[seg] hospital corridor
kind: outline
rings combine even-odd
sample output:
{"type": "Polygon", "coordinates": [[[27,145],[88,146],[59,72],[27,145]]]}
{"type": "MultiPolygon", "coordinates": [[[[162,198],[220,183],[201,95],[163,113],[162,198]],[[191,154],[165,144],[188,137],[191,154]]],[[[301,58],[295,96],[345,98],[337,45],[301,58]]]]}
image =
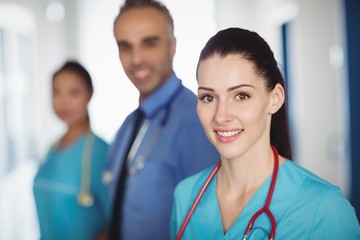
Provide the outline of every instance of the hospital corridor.
{"type": "MultiPolygon", "coordinates": [[[[92,82],[87,120],[93,134],[103,141],[104,149],[111,145],[119,128],[126,118],[139,105],[139,93],[127,76],[119,59],[118,43],[114,40],[114,21],[124,0],[0,0],[0,240],[40,240],[39,223],[33,189],[35,176],[68,127],[67,123],[59,118],[53,103],[54,74],[66,61],[77,60],[91,74],[92,82]]],[[[259,33],[271,47],[275,58],[285,78],[288,104],[293,161],[334,185],[338,186],[354,207],[358,219],[360,215],[360,110],[360,71],[358,57],[360,53],[360,1],[355,0],[188,0],[159,0],[168,7],[174,20],[174,34],[176,38],[176,52],[173,63],[176,74],[184,86],[196,94],[198,90],[196,71],[200,51],[209,38],[222,29],[233,27],[245,28],[259,33]]],[[[87,166],[73,164],[69,169],[82,169],[87,166]]],[[[80,193],[83,189],[69,189],[65,191],[80,193]]]]}

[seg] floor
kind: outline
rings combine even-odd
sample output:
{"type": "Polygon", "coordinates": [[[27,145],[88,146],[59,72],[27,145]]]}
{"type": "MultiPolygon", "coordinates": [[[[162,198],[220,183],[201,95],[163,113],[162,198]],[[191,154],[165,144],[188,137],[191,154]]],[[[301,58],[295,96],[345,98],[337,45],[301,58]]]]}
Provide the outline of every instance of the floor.
{"type": "Polygon", "coordinates": [[[34,240],[39,239],[38,225],[32,191],[32,184],[33,178],[36,172],[36,165],[30,161],[24,163],[15,170],[4,177],[0,178],[0,240],[34,240]]]}

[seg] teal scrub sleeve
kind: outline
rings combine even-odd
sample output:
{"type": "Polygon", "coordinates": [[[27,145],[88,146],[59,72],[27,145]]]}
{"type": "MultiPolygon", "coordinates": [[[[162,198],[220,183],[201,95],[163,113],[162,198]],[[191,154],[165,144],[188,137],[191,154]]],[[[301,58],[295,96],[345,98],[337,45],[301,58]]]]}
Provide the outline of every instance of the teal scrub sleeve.
{"type": "Polygon", "coordinates": [[[358,220],[356,216],[355,211],[348,200],[344,197],[341,191],[337,188],[331,188],[324,196],[321,202],[318,207],[315,217],[313,220],[312,228],[310,232],[310,237],[305,239],[325,239],[329,240],[333,239],[340,240],[338,239],[356,240],[360,240],[360,229],[358,220]]]}

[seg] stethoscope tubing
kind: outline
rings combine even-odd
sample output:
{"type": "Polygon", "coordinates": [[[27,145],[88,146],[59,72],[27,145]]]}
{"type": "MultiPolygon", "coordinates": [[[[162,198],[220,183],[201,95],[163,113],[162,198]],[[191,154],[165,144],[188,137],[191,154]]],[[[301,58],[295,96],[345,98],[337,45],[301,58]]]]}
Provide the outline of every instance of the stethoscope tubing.
{"type": "MultiPolygon", "coordinates": [[[[81,171],[80,190],[77,196],[77,201],[80,206],[85,207],[91,207],[94,203],[94,197],[91,191],[91,162],[93,147],[95,139],[94,133],[90,130],[86,132],[83,149],[82,148],[81,163],[81,171]]],[[[50,150],[50,155],[53,155],[60,145],[61,139],[60,139],[54,143],[50,150]]]]}
{"type": "Polygon", "coordinates": [[[205,191],[212,179],[219,169],[221,165],[221,161],[219,161],[215,167],[214,167],[209,176],[206,180],[199,192],[190,209],[181,227],[177,236],[176,240],[180,240],[192,215],[196,208],[205,191]]]}
{"type": "Polygon", "coordinates": [[[141,144],[148,133],[150,126],[150,120],[146,119],[141,128],[138,135],[135,140],[134,144],[131,148],[130,152],[127,159],[127,166],[129,170],[129,173],[133,175],[137,173],[143,169],[145,165],[146,160],[147,160],[154,149],[161,136],[164,127],[161,123],[156,127],[155,132],[150,138],[148,141],[149,143],[146,147],[142,154],[138,154],[141,144]],[[135,146],[135,142],[137,142],[136,144],[135,146]]]}
{"type": "MultiPolygon", "coordinates": [[[[271,145],[274,157],[274,168],[270,186],[268,195],[266,201],[265,205],[258,211],[254,214],[250,220],[246,230],[244,234],[244,240],[246,240],[248,234],[251,230],[256,220],[261,214],[265,212],[269,217],[272,225],[271,230],[269,237],[270,240],[274,240],[276,231],[276,222],[274,217],[269,208],[273,194],[276,183],[279,165],[279,158],[278,153],[275,147],[271,145]]],[[[213,169],[207,178],[205,182],[199,192],[192,205],[183,222],[176,238],[176,240],[180,240],[185,231],[187,225],[205,191],[213,178],[221,166],[221,161],[220,160],[216,166],[213,169]]]]}
{"type": "Polygon", "coordinates": [[[95,137],[95,136],[92,131],[89,131],[86,136],[85,139],[82,156],[81,182],[81,189],[78,195],[78,199],[77,199],[79,204],[84,207],[91,207],[94,203],[94,197],[91,191],[91,162],[95,137]]]}
{"type": "Polygon", "coordinates": [[[247,235],[251,230],[253,225],[258,216],[265,212],[269,217],[272,225],[271,231],[269,235],[269,239],[272,240],[275,238],[276,228],[276,222],[274,217],[269,208],[273,194],[276,183],[278,171],[279,164],[278,157],[278,153],[275,147],[271,145],[274,156],[274,168],[270,186],[269,191],[265,205],[259,211],[255,213],[251,219],[245,232],[245,236],[244,238],[245,240],[247,235]]]}
{"type": "MultiPolygon", "coordinates": [[[[144,130],[143,136],[139,137],[139,145],[129,151],[132,151],[131,155],[129,154],[126,158],[126,167],[129,167],[129,172],[133,175],[137,173],[143,169],[146,161],[154,149],[161,136],[162,132],[168,121],[170,116],[171,106],[174,101],[180,94],[183,89],[183,84],[178,84],[178,85],[170,98],[171,100],[166,103],[165,106],[161,106],[156,112],[157,115],[163,109],[165,111],[161,118],[159,122],[147,119],[145,119],[144,123],[148,125],[144,130]],[[139,150],[145,138],[148,139],[147,135],[150,131],[152,123],[156,129],[153,137],[149,136],[149,145],[145,149],[144,154],[139,154],[139,150]]],[[[103,176],[103,183],[108,185],[116,178],[114,173],[114,169],[117,169],[117,164],[121,161],[111,161],[109,165],[107,170],[104,171],[103,176]]],[[[119,159],[123,158],[120,151],[117,148],[111,151],[110,155],[115,157],[113,159],[119,159]]],[[[112,146],[117,146],[121,145],[116,138],[115,141],[116,141],[112,146]]]]}

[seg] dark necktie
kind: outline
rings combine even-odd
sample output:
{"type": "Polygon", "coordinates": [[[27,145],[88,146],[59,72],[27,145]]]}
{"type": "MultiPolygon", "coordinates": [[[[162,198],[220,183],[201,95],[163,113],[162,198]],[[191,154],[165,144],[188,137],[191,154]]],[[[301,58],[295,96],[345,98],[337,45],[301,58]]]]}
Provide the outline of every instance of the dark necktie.
{"type": "Polygon", "coordinates": [[[124,158],[122,166],[120,170],[121,171],[119,177],[116,189],[115,201],[114,201],[112,213],[113,214],[111,223],[109,236],[109,240],[117,240],[121,239],[121,234],[122,214],[124,195],[124,189],[128,171],[127,166],[127,158],[130,150],[137,135],[141,125],[144,115],[139,107],[136,112],[135,121],[133,128],[131,137],[129,139],[127,150],[124,154],[124,158]]]}

